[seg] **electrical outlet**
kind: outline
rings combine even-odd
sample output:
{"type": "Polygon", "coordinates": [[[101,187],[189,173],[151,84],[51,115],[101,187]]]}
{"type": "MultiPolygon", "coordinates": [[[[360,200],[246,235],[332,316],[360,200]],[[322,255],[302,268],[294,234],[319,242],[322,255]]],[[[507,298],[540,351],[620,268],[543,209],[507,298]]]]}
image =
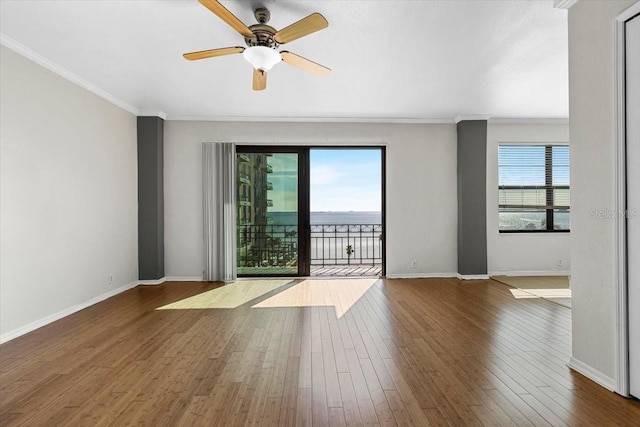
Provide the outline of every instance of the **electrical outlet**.
{"type": "Polygon", "coordinates": [[[413,269],[417,268],[417,262],[416,260],[412,260],[411,263],[411,268],[415,268],[413,269]]]}
{"type": "Polygon", "coordinates": [[[113,282],[113,277],[111,274],[108,278],[110,284],[114,283],[113,282]]]}
{"type": "Polygon", "coordinates": [[[561,266],[563,265],[563,261],[562,259],[558,259],[557,262],[557,266],[561,266]]]}

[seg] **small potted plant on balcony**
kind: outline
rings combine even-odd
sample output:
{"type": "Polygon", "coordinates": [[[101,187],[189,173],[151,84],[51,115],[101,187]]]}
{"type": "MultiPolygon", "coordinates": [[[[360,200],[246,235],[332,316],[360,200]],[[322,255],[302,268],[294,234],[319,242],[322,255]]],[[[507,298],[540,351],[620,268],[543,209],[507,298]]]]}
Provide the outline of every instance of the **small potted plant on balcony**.
{"type": "Polygon", "coordinates": [[[346,247],[346,251],[348,258],[348,264],[350,264],[350,258],[353,253],[354,253],[354,249],[352,245],[350,244],[349,243],[346,247]]]}

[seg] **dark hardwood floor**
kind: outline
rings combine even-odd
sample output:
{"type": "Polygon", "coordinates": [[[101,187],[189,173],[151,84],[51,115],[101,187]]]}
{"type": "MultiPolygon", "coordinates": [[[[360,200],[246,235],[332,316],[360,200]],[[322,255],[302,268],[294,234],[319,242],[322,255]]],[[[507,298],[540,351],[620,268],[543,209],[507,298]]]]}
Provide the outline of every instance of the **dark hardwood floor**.
{"type": "Polygon", "coordinates": [[[220,284],[185,282],[136,288],[0,346],[0,424],[4,426],[239,425],[549,425],[640,425],[640,403],[617,396],[565,367],[570,355],[570,309],[541,299],[514,299],[508,286],[492,281],[460,281],[455,279],[373,280],[359,283],[356,290],[322,292],[321,281],[305,287],[296,282],[241,282],[220,288],[220,284]]]}

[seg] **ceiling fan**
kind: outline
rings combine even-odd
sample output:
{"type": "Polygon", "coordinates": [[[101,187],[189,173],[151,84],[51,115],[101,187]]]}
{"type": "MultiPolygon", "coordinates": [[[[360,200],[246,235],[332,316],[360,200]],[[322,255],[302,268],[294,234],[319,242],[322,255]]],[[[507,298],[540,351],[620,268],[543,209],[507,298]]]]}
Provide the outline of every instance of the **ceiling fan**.
{"type": "Polygon", "coordinates": [[[186,53],[182,56],[188,60],[196,60],[226,55],[242,53],[245,59],[253,65],[253,90],[265,90],[267,73],[278,62],[283,61],[304,71],[321,76],[329,74],[331,69],[288,51],[277,51],[278,46],[290,42],[325,28],[329,25],[327,21],[320,13],[314,13],[278,31],[267,24],[270,18],[270,12],[265,8],[259,8],[254,11],[254,15],[258,23],[248,27],[221,4],[216,0],[197,0],[204,6],[228,24],[245,38],[246,48],[239,46],[222,48],[186,53]]]}

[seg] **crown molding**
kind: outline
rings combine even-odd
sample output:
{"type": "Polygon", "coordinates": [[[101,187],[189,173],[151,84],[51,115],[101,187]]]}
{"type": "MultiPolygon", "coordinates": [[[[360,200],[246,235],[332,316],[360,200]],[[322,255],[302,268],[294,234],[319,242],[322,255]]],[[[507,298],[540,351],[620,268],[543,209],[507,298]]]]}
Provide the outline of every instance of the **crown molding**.
{"type": "Polygon", "coordinates": [[[575,5],[579,0],[554,0],[553,7],[559,9],[568,9],[575,5]]]}
{"type": "Polygon", "coordinates": [[[161,111],[157,110],[139,110],[137,114],[137,116],[146,117],[158,117],[164,120],[167,120],[167,114],[161,111]]]}
{"type": "Polygon", "coordinates": [[[138,115],[138,109],[114,96],[80,77],[30,49],[0,32],[0,44],[60,76],[72,82],[111,103],[135,115],[138,115]]]}
{"type": "Polygon", "coordinates": [[[493,116],[490,114],[479,114],[477,115],[459,115],[455,116],[454,121],[456,124],[462,121],[488,120],[493,116]]]}
{"type": "Polygon", "coordinates": [[[453,119],[443,118],[403,118],[349,117],[262,117],[240,116],[169,116],[167,120],[180,121],[199,121],[222,122],[273,122],[296,123],[371,123],[394,124],[454,124],[453,119]]]}
{"type": "MultiPolygon", "coordinates": [[[[486,120],[491,124],[526,124],[565,125],[569,123],[569,118],[536,118],[518,117],[508,118],[492,117],[489,115],[470,115],[460,116],[451,119],[415,118],[370,118],[362,117],[358,118],[320,117],[315,118],[311,117],[300,118],[292,117],[262,117],[234,116],[230,117],[220,116],[169,116],[164,120],[179,121],[197,121],[220,122],[267,122],[290,123],[360,123],[403,124],[454,124],[464,120],[486,120]]],[[[143,115],[158,115],[156,113],[143,115]]]]}
{"type": "Polygon", "coordinates": [[[491,124],[526,124],[563,125],[569,125],[569,118],[503,118],[497,117],[487,120],[491,124]]]}

